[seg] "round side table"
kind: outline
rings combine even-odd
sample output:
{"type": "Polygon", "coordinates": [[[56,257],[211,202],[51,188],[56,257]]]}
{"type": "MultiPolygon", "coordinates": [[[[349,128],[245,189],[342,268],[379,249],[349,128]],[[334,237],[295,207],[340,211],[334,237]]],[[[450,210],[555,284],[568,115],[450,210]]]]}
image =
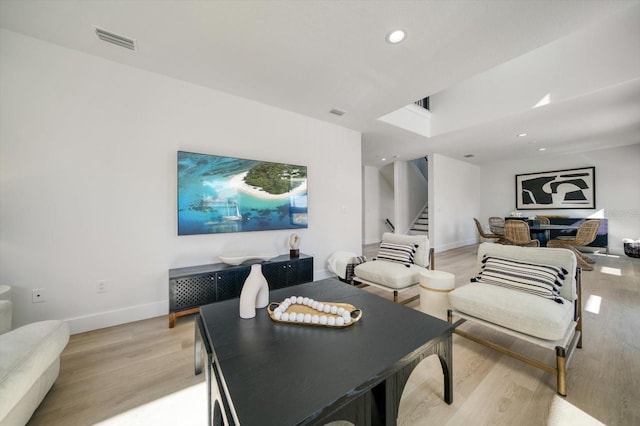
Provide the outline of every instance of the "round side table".
{"type": "Polygon", "coordinates": [[[420,272],[419,284],[420,286],[420,310],[425,313],[446,320],[447,314],[447,309],[450,307],[448,299],[448,293],[455,288],[455,275],[447,272],[434,270],[425,270],[420,272]]]}

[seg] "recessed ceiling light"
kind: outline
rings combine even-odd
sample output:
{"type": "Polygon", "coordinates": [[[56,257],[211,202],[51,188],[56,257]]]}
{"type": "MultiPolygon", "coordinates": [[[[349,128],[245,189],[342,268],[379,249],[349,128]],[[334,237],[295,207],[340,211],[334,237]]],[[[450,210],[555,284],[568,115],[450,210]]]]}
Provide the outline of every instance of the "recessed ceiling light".
{"type": "Polygon", "coordinates": [[[386,161],[386,158],[384,157],[380,159],[382,160],[380,161],[386,161]]]}
{"type": "Polygon", "coordinates": [[[546,151],[546,148],[542,147],[543,148],[538,148],[538,151],[546,151]]]}
{"type": "Polygon", "coordinates": [[[403,30],[393,30],[386,35],[385,39],[388,43],[395,44],[402,42],[405,38],[406,34],[403,30]]]}
{"type": "Polygon", "coordinates": [[[518,134],[518,137],[523,137],[527,136],[527,133],[522,133],[518,134]]]}

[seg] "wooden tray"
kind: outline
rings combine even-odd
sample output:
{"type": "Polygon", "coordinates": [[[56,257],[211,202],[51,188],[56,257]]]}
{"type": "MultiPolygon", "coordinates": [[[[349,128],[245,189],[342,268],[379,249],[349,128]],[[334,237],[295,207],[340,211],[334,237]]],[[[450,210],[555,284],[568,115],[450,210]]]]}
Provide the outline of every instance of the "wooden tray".
{"type": "MultiPolygon", "coordinates": [[[[346,328],[352,325],[361,319],[363,311],[350,304],[344,303],[319,302],[321,303],[332,305],[344,309],[350,313],[352,319],[349,324],[341,325],[332,325],[316,323],[297,322],[279,320],[275,318],[274,311],[280,304],[279,302],[269,303],[267,307],[267,311],[271,319],[275,322],[287,324],[331,328],[346,328]]],[[[298,313],[314,315],[323,315],[337,317],[339,316],[337,315],[321,313],[309,306],[296,304],[295,306],[290,306],[288,312],[291,311],[298,313]]]]}

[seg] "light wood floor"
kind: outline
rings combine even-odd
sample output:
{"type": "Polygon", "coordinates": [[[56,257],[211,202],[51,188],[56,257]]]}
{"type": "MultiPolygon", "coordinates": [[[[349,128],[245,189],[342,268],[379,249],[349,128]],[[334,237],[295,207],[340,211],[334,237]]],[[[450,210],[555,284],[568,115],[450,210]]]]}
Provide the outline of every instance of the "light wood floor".
{"type": "MultiPolygon", "coordinates": [[[[583,348],[577,351],[568,369],[568,397],[560,399],[556,393],[554,376],[492,351],[458,336],[454,336],[453,351],[454,401],[450,406],[442,401],[442,373],[436,357],[427,358],[416,368],[404,391],[398,421],[399,425],[556,425],[553,406],[558,403],[578,409],[607,425],[640,425],[640,260],[621,256],[595,256],[597,262],[594,272],[583,272],[583,300],[585,304],[591,296],[602,298],[598,313],[585,311],[583,348]]],[[[175,329],[168,329],[165,316],[71,336],[70,342],[62,355],[60,376],[28,425],[201,425],[206,423],[206,395],[203,375],[195,376],[193,372],[193,317],[179,317],[175,329]]],[[[436,254],[436,268],[456,274],[456,286],[465,285],[472,274],[477,247],[471,246],[436,254]]],[[[493,335],[503,345],[518,348],[523,344],[505,336],[493,335]]],[[[585,424],[572,413],[568,425],[585,424]]],[[[538,350],[540,357],[552,363],[554,357],[538,350]]],[[[383,291],[369,290],[384,297],[391,296],[383,291]]],[[[371,247],[364,247],[364,253],[371,255],[371,247]]],[[[408,306],[419,309],[417,301],[408,306]]],[[[443,312],[428,312],[440,316],[443,312]]]]}

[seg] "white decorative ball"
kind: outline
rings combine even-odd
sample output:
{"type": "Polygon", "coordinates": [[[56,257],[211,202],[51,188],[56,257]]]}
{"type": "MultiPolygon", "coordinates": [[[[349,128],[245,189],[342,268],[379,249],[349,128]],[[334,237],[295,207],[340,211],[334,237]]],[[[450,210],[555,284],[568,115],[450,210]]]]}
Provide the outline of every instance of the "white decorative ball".
{"type": "Polygon", "coordinates": [[[274,314],[276,320],[280,320],[282,316],[283,315],[281,311],[277,310],[276,311],[275,309],[274,314]]]}
{"type": "Polygon", "coordinates": [[[331,309],[331,306],[329,305],[324,305],[323,310],[324,313],[330,313],[331,309]]]}
{"type": "Polygon", "coordinates": [[[303,304],[303,299],[305,299],[301,296],[298,296],[296,302],[298,304],[303,304]]]}
{"type": "Polygon", "coordinates": [[[324,308],[324,304],[319,302],[316,309],[321,312],[322,312],[324,308]]]}
{"type": "Polygon", "coordinates": [[[338,326],[343,326],[345,323],[343,318],[342,317],[338,317],[337,319],[336,317],[335,324],[338,326]]]}
{"type": "Polygon", "coordinates": [[[344,322],[344,324],[349,324],[351,321],[351,317],[349,316],[346,316],[342,317],[342,318],[344,322]]]}
{"type": "Polygon", "coordinates": [[[294,296],[292,296],[288,299],[290,304],[296,304],[297,300],[298,299],[294,296]]]}
{"type": "Polygon", "coordinates": [[[304,322],[306,323],[310,323],[311,321],[311,315],[309,314],[305,314],[304,317],[304,322]]]}
{"type": "Polygon", "coordinates": [[[319,322],[319,316],[317,315],[313,315],[311,318],[311,322],[314,324],[318,324],[319,322]]]}
{"type": "Polygon", "coordinates": [[[330,308],[330,312],[335,315],[337,312],[338,307],[337,309],[337,307],[332,305],[330,308]]]}
{"type": "Polygon", "coordinates": [[[310,298],[309,299],[309,305],[307,306],[313,306],[311,305],[315,302],[314,299],[310,298]]]}
{"type": "Polygon", "coordinates": [[[313,301],[310,306],[314,309],[317,310],[319,305],[319,302],[315,301],[313,301]]]}
{"type": "Polygon", "coordinates": [[[289,313],[286,312],[282,314],[281,319],[283,321],[288,321],[289,319],[289,313]]]}
{"type": "Polygon", "coordinates": [[[319,323],[323,325],[326,325],[327,323],[327,317],[323,315],[319,317],[319,323]]]}
{"type": "Polygon", "coordinates": [[[341,316],[343,316],[343,315],[345,311],[345,309],[341,307],[337,309],[337,314],[341,316]]]}
{"type": "Polygon", "coordinates": [[[309,304],[309,300],[311,300],[307,297],[304,297],[302,301],[302,304],[306,306],[309,304]]]}
{"type": "Polygon", "coordinates": [[[304,322],[304,314],[300,313],[298,313],[296,318],[297,322],[304,322]]]}
{"type": "Polygon", "coordinates": [[[335,317],[329,317],[328,320],[328,325],[333,326],[336,324],[336,320],[335,317]]]}

